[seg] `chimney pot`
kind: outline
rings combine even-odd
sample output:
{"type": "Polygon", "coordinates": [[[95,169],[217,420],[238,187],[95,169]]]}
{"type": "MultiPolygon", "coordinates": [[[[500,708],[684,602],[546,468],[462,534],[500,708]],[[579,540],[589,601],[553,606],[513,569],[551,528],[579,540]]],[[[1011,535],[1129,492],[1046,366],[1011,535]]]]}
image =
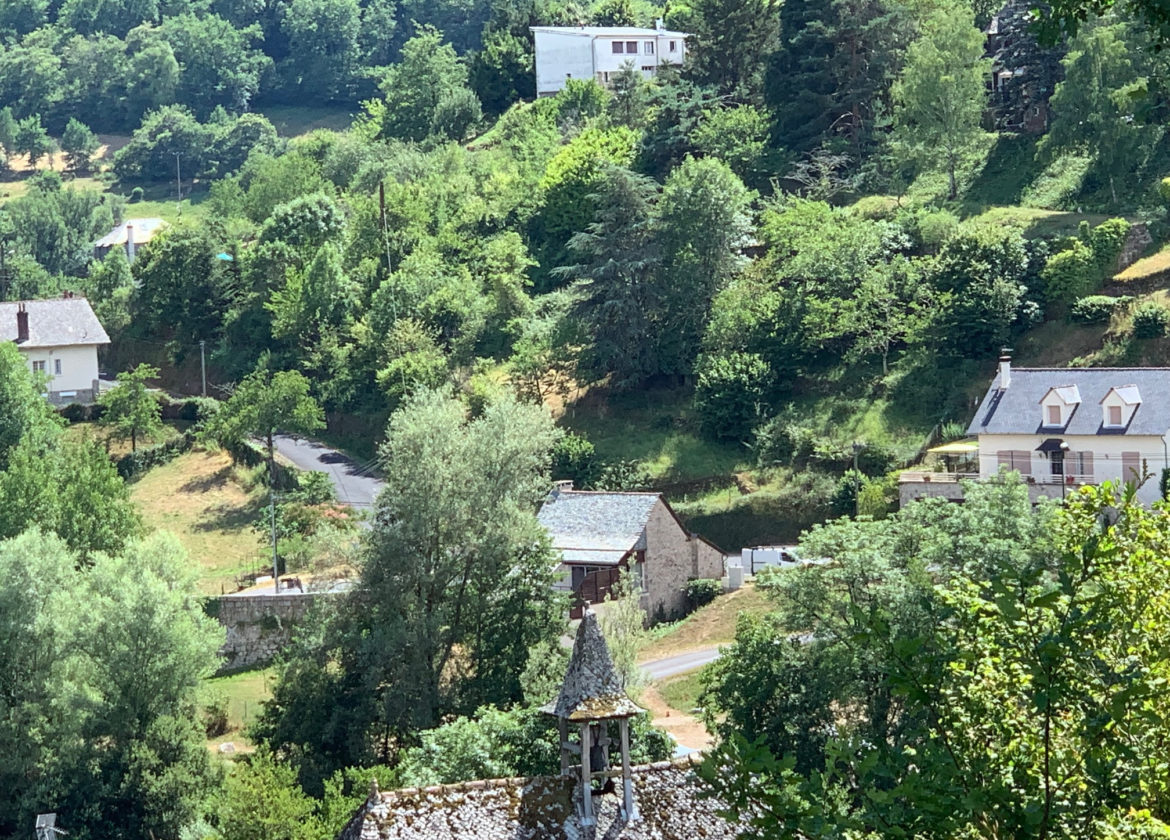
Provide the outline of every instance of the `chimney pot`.
{"type": "Polygon", "coordinates": [[[24,303],[19,303],[17,313],[17,343],[27,342],[30,337],[28,314],[24,303]]]}
{"type": "Polygon", "coordinates": [[[1005,352],[1000,356],[999,363],[999,388],[1004,391],[1010,386],[1011,378],[1011,355],[1005,352]]]}

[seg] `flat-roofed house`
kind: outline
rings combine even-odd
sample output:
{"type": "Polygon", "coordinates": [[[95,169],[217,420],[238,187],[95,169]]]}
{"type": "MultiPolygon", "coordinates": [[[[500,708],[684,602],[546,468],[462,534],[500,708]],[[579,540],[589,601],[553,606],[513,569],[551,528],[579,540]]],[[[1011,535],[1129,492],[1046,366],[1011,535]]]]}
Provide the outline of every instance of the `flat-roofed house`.
{"type": "Polygon", "coordinates": [[[67,293],[63,298],[0,303],[0,341],[13,341],[33,372],[46,376],[46,397],[55,405],[74,403],[92,403],[99,392],[98,348],[109,344],[109,338],[86,298],[67,293]]]}
{"type": "Polygon", "coordinates": [[[615,75],[629,62],[646,78],[652,78],[662,64],[681,65],[685,59],[687,33],[666,30],[660,20],[655,28],[633,27],[574,27],[542,26],[530,27],[534,37],[537,96],[552,96],[564,88],[567,79],[593,79],[607,87],[615,75]]]}
{"type": "Polygon", "coordinates": [[[562,559],[562,588],[574,594],[573,618],[580,617],[585,606],[601,602],[623,571],[631,571],[641,583],[643,608],[651,618],[667,617],[685,611],[685,585],[690,578],[723,578],[725,554],[706,539],[689,532],[660,493],[636,492],[577,491],[558,487],[550,495],[537,515],[562,559]]]}

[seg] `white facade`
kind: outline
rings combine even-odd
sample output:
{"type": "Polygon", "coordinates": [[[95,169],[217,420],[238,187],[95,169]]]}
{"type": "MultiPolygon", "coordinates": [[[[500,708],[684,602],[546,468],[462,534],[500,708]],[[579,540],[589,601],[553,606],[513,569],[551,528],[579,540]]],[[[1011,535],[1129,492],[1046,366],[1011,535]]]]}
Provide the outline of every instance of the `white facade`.
{"type": "Polygon", "coordinates": [[[647,78],[653,77],[661,64],[681,65],[685,59],[687,34],[660,28],[614,27],[531,27],[534,36],[537,96],[552,96],[564,88],[567,79],[593,78],[604,86],[629,62],[647,78]]]}
{"type": "Polygon", "coordinates": [[[987,478],[998,473],[1002,467],[1020,472],[1025,481],[1037,485],[1048,485],[1050,489],[1042,495],[1059,497],[1083,484],[1099,484],[1105,482],[1139,481],[1146,471],[1152,476],[1139,488],[1138,498],[1147,504],[1160,499],[1158,479],[1163,468],[1170,467],[1168,436],[1092,435],[1061,435],[1061,440],[1069,448],[1050,453],[1037,450],[1051,436],[1045,433],[1031,435],[1005,435],[987,434],[979,436],[979,469],[981,478],[987,478]]]}
{"type": "Polygon", "coordinates": [[[48,379],[46,392],[53,403],[90,402],[96,397],[96,383],[99,377],[98,367],[97,346],[91,345],[19,348],[33,372],[44,373],[48,379]]]}

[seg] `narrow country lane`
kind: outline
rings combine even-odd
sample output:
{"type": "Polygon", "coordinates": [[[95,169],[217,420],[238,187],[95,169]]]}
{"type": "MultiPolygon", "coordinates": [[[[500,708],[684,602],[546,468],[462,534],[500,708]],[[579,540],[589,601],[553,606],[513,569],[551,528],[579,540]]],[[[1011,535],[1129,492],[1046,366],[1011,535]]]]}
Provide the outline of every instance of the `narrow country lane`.
{"type": "Polygon", "coordinates": [[[373,474],[369,467],[359,464],[348,456],[317,441],[285,435],[278,435],[274,438],[276,450],[301,470],[323,472],[329,475],[334,485],[338,500],[357,508],[371,508],[384,483],[373,474]]]}

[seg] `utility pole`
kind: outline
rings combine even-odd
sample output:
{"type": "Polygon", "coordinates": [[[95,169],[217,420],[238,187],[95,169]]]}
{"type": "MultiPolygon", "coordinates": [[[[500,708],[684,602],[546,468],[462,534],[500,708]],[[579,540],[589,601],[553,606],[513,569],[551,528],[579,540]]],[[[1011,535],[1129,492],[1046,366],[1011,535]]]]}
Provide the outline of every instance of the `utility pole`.
{"type": "Polygon", "coordinates": [[[181,152],[172,152],[176,160],[176,174],[177,196],[177,209],[180,215],[181,213],[181,175],[180,162],[181,152]]]}
{"type": "Polygon", "coordinates": [[[277,537],[275,519],[275,498],[274,489],[272,483],[273,474],[271,462],[269,471],[270,483],[270,516],[274,591],[277,595],[279,592],[278,555],[277,550],[277,537]]]}
{"type": "Polygon", "coordinates": [[[207,383],[205,357],[205,341],[200,339],[201,367],[202,388],[201,393],[203,397],[207,397],[207,383]]]}

